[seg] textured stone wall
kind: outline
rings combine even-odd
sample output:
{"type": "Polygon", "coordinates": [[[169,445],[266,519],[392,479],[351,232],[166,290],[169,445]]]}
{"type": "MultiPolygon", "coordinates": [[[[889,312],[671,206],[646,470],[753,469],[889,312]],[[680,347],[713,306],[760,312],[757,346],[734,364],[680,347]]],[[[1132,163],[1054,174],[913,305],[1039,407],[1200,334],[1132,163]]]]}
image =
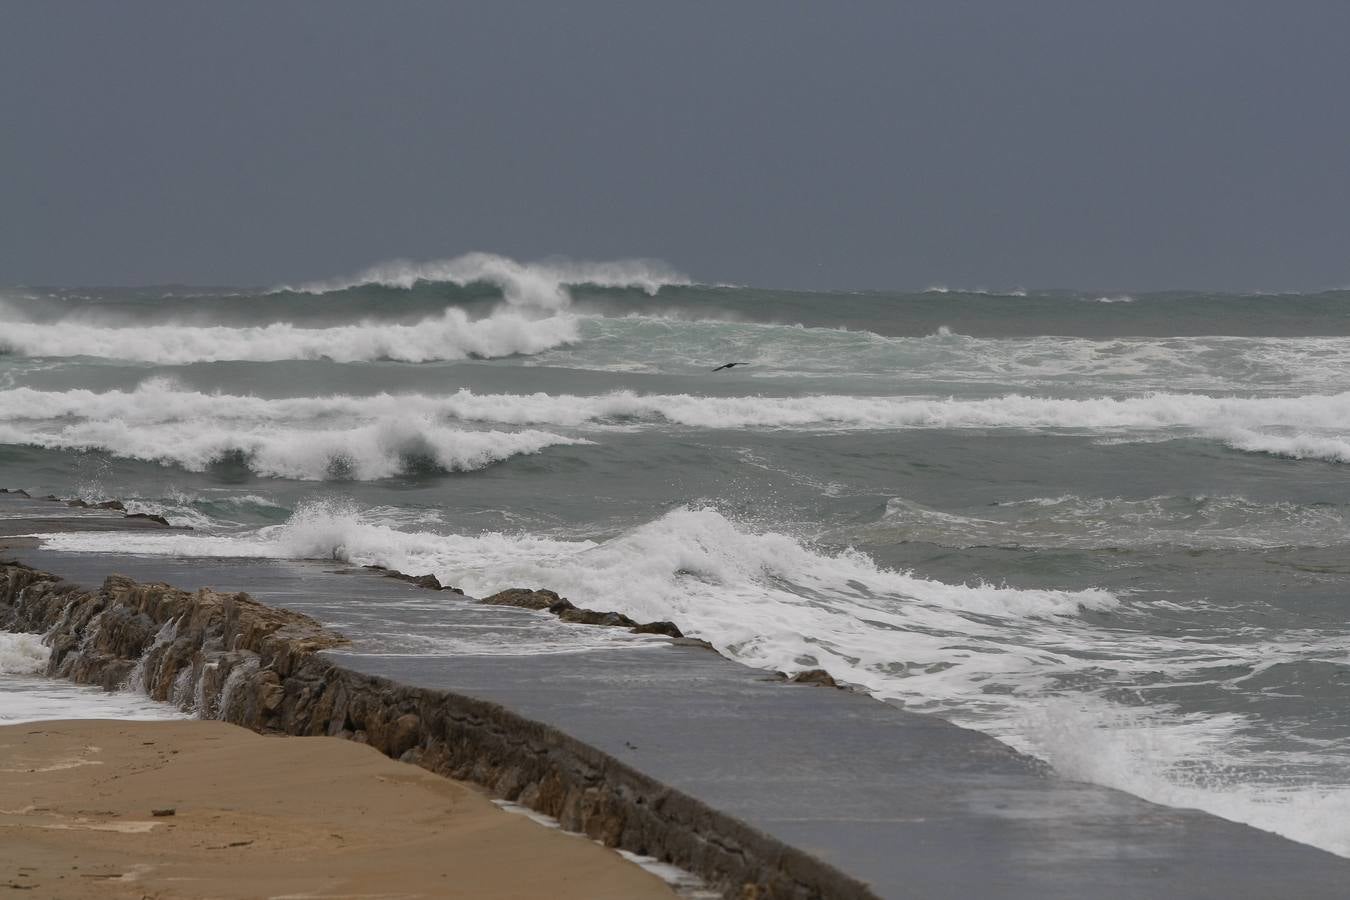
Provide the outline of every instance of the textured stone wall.
{"type": "Polygon", "coordinates": [[[449,692],[413,687],[347,670],[317,652],[346,642],[307,616],[262,605],[247,595],[182,591],[163,584],[143,584],[112,575],[98,591],[85,590],[20,564],[0,564],[0,629],[41,633],[52,650],[47,674],[110,689],[135,688],[208,718],[217,718],[264,732],[339,736],[369,744],[390,756],[440,774],[480,784],[498,796],[557,818],[564,827],[617,847],[664,860],[696,873],[730,897],[745,900],[874,897],[865,886],[810,856],[765,835],[551,727],[524,718],[499,705],[449,692]]]}

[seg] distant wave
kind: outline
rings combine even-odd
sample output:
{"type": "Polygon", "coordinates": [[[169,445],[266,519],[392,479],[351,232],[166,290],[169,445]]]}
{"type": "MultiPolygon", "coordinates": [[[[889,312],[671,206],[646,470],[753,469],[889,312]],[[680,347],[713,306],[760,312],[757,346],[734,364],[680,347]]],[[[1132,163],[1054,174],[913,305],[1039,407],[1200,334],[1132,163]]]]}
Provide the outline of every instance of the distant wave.
{"type": "Polygon", "coordinates": [[[611,371],[694,373],[733,359],[754,364],[736,372],[736,379],[851,377],[881,378],[908,386],[946,382],[1016,385],[1022,389],[1061,384],[1077,389],[1092,384],[1104,390],[1287,390],[1296,385],[1323,392],[1350,388],[1350,339],[1343,337],[1172,337],[1168,338],[972,337],[942,323],[924,336],[887,336],[866,330],[630,314],[620,317],[579,316],[580,339],[528,358],[524,363],[611,371]]]}
{"type": "Polygon", "coordinates": [[[1021,288],[1016,288],[1004,290],[992,290],[981,288],[968,289],[951,287],[941,284],[934,284],[924,289],[923,293],[930,294],[942,294],[975,295],[997,297],[1009,297],[1020,298],[1028,296],[1028,290],[1021,288]]]}
{"type": "Polygon", "coordinates": [[[326,359],[342,362],[381,360],[417,362],[532,354],[577,340],[577,320],[567,310],[572,302],[568,284],[639,288],[653,294],[663,284],[686,284],[688,280],[663,264],[649,261],[520,263],[502,256],[475,253],[449,260],[425,263],[391,262],[370,269],[353,278],[278,288],[274,292],[328,293],[367,284],[407,288],[420,282],[489,283],[501,289],[501,303],[489,315],[474,318],[456,305],[412,324],[383,322],[373,318],[329,327],[302,327],[289,320],[254,326],[203,325],[172,320],[175,307],[165,304],[162,314],[171,320],[131,323],[100,312],[97,306],[58,319],[29,319],[13,306],[0,305],[0,353],[50,357],[86,356],[167,364],[229,360],[260,361],[326,359]]]}
{"type": "Polygon", "coordinates": [[[552,446],[586,443],[584,439],[535,430],[502,431],[458,428],[427,404],[386,395],[376,398],[300,398],[277,400],[183,391],[165,379],[154,379],[133,391],[97,393],[85,390],[46,392],[23,389],[0,391],[0,443],[29,445],[56,450],[102,450],[121,457],[175,465],[195,472],[221,465],[242,467],[258,475],[304,480],[372,480],[403,475],[474,470],[552,446]]]}
{"type": "Polygon", "coordinates": [[[82,450],[97,447],[141,459],[169,458],[190,468],[200,468],[232,446],[248,452],[270,473],[296,477],[325,477],[311,451],[321,444],[330,457],[340,442],[359,447],[356,477],[382,477],[396,470],[403,423],[414,422],[433,449],[426,452],[447,469],[475,468],[517,452],[530,452],[570,439],[545,432],[484,438],[484,433],[452,430],[452,423],[524,427],[604,428],[618,426],[660,426],[828,430],[940,428],[1046,429],[1145,437],[1198,437],[1222,441],[1234,449],[1350,463],[1345,423],[1350,421],[1350,393],[1293,397],[1216,397],[1199,394],[1155,393],[1136,397],[1050,398],[1012,394],[983,400],[832,395],[786,397],[655,394],[615,391],[597,395],[546,394],[478,394],[464,388],[450,395],[392,394],[274,399],[183,390],[170,380],[152,379],[132,391],[43,391],[22,387],[0,391],[0,441],[82,450]]]}
{"type": "Polygon", "coordinates": [[[1293,397],[1215,397],[1202,394],[1154,393],[1133,397],[1051,398],[1013,394],[987,399],[815,395],[782,397],[753,395],[646,394],[622,390],[593,395],[477,393],[465,388],[448,395],[409,394],[339,395],[274,399],[181,389],[173,379],[153,378],[130,391],[46,391],[29,388],[0,389],[0,419],[59,420],[72,417],[138,424],[193,419],[227,419],[259,423],[292,423],[337,416],[376,417],[415,415],[479,423],[562,426],[664,424],[706,428],[807,428],[811,429],[980,428],[1134,429],[1279,427],[1340,432],[1350,420],[1350,393],[1293,397]]]}
{"type": "Polygon", "coordinates": [[[1278,434],[1262,433],[1253,429],[1234,427],[1226,437],[1227,443],[1234,448],[1246,451],[1293,459],[1310,459],[1330,461],[1340,463],[1350,463],[1350,441],[1344,433],[1334,435],[1320,434],[1278,434]]]}
{"type": "Polygon", "coordinates": [[[664,263],[652,260],[623,260],[607,262],[586,262],[562,260],[522,263],[503,256],[486,253],[471,253],[450,259],[424,262],[396,260],[372,266],[353,276],[304,283],[294,286],[283,285],[273,290],[321,294],[344,290],[363,285],[377,285],[407,289],[421,282],[445,282],[459,284],[482,282],[498,285],[509,304],[537,309],[558,310],[566,308],[572,302],[566,286],[587,284],[604,287],[637,287],[652,295],[663,285],[690,284],[690,280],[664,263]]]}
{"type": "Polygon", "coordinates": [[[235,360],[260,361],[323,359],[344,362],[388,359],[405,362],[499,357],[540,352],[577,340],[577,320],[566,313],[537,319],[511,310],[502,310],[484,318],[473,320],[462,310],[452,307],[440,315],[410,325],[370,322],[325,328],[305,328],[286,323],[249,327],[158,325],[116,327],[70,322],[36,324],[7,321],[0,336],[0,351],[39,357],[86,356],[166,364],[235,360]]]}
{"type": "Polygon", "coordinates": [[[880,521],[848,528],[836,535],[841,539],[882,543],[913,541],[960,548],[995,547],[1097,550],[1126,548],[1253,549],[1339,546],[1350,542],[1350,524],[1342,507],[1306,506],[1286,502],[1258,503],[1239,496],[1158,496],[1142,499],[1065,495],[999,503],[966,515],[932,508],[904,498],[891,498],[880,521]]]}
{"type": "Polygon", "coordinates": [[[21,444],[57,450],[105,450],[117,456],[179,466],[190,471],[204,471],[216,465],[238,465],[257,475],[302,480],[373,480],[398,476],[476,470],[521,454],[531,454],[553,445],[586,443],[580,440],[540,431],[503,432],[459,430],[423,420],[396,419],[339,429],[255,427],[192,422],[131,426],[119,421],[74,423],[47,432],[0,424],[0,443],[21,444]]]}
{"type": "Polygon", "coordinates": [[[1097,385],[1106,390],[1136,389],[1247,390],[1249,385],[1285,389],[1297,385],[1324,391],[1350,388],[1350,339],[1343,337],[1250,338],[1246,337],[1202,337],[1089,339],[1057,337],[973,338],[942,324],[925,336],[886,336],[865,330],[731,321],[711,316],[696,318],[633,313],[607,317],[582,309],[545,313],[505,306],[476,319],[458,305],[438,310],[416,322],[363,319],[322,327],[306,327],[288,322],[235,326],[153,321],[133,325],[71,317],[53,323],[0,317],[0,353],[45,358],[92,357],[171,365],[230,360],[267,361],[326,359],[340,363],[385,360],[413,363],[520,356],[524,364],[620,372],[695,373],[734,359],[754,363],[735,374],[738,379],[857,376],[896,379],[898,383],[953,382],[1016,385],[1028,390],[1044,384],[1097,385]]]}

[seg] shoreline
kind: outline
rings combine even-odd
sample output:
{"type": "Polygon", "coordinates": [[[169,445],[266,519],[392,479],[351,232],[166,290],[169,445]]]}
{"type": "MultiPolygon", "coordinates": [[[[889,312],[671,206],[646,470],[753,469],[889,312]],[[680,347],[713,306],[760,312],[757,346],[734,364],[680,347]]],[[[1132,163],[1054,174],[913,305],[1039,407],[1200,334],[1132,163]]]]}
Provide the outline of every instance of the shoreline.
{"type": "Polygon", "coordinates": [[[242,593],[186,592],[164,584],[142,584],[124,576],[110,575],[99,590],[88,590],[19,562],[0,563],[0,629],[43,634],[52,651],[46,675],[115,690],[126,684],[142,688],[153,699],[194,706],[201,716],[240,725],[257,732],[345,738],[440,775],[484,786],[491,794],[557,819],[562,827],[604,844],[668,863],[699,876],[726,896],[876,898],[863,884],[814,857],[757,830],[548,725],[526,718],[498,704],[444,690],[413,686],[346,668],[321,654],[348,641],[304,614],[267,606],[242,593]]]}
{"type": "Polygon", "coordinates": [[[326,737],[276,739],[219,721],[128,722],[113,720],[66,720],[0,726],[0,875],[3,885],[41,898],[343,896],[507,898],[544,895],[575,900],[655,900],[677,897],[666,883],[605,847],[501,810],[473,787],[391,760],[367,746],[326,737]]]}

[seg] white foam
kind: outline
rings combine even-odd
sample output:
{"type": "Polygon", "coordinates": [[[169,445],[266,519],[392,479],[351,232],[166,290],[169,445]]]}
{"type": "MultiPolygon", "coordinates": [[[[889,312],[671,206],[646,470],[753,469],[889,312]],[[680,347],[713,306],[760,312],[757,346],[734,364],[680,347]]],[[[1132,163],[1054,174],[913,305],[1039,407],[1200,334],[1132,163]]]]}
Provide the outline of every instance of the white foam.
{"type": "Polygon", "coordinates": [[[1084,696],[1046,701],[1026,714],[1018,734],[1010,741],[1048,761],[1065,777],[1105,785],[1169,806],[1201,809],[1227,819],[1245,823],[1350,858],[1350,787],[1299,780],[1262,780],[1245,774],[1264,763],[1275,773],[1289,768],[1288,758],[1267,759],[1241,750],[1241,720],[1233,716],[1181,716],[1157,710],[1129,708],[1084,696]]]}
{"type": "Polygon", "coordinates": [[[1159,392],[1129,397],[1054,398],[1012,394],[986,399],[826,395],[790,396],[707,396],[692,394],[643,394],[624,390],[595,395],[546,394],[478,394],[464,388],[445,397],[420,394],[273,398],[180,390],[167,379],[151,379],[131,391],[41,391],[23,387],[0,391],[0,418],[41,420],[74,417],[123,420],[137,425],[201,417],[267,422],[293,422],[341,415],[374,416],[403,412],[498,424],[575,426],[592,423],[663,423],[712,428],[1011,428],[1134,429],[1272,427],[1339,429],[1350,417],[1350,393],[1285,397],[1231,397],[1159,392]]]}
{"type": "Polygon", "coordinates": [[[1013,394],[987,399],[818,395],[786,397],[650,394],[616,391],[598,395],[535,394],[477,394],[465,389],[440,397],[418,394],[272,399],[181,390],[170,381],[155,378],[130,391],[39,391],[25,387],[0,391],[0,441],[59,449],[104,449],[125,457],[169,461],[197,471],[230,451],[245,453],[259,474],[308,479],[330,477],[336,467],[348,477],[377,478],[399,473],[410,456],[424,458],[448,470],[474,469],[522,453],[581,440],[543,431],[489,432],[452,429],[451,421],[518,426],[606,427],[618,425],[671,425],[702,428],[785,428],[815,430],[949,428],[1058,430],[1144,438],[1199,437],[1222,441],[1235,449],[1346,462],[1350,455],[1343,428],[1350,419],[1350,393],[1288,397],[1218,397],[1201,394],[1157,393],[1131,397],[1053,398],[1013,394]]]}
{"type": "Polygon", "coordinates": [[[67,450],[105,449],[119,456],[178,465],[190,471],[202,471],[218,461],[236,458],[257,475],[305,480],[370,480],[392,477],[433,467],[446,471],[464,471],[482,468],[520,454],[532,454],[551,446],[586,442],[546,432],[530,430],[515,432],[459,430],[414,416],[333,429],[265,426],[184,422],[136,425],[120,420],[74,423],[49,431],[0,425],[0,442],[67,450]]]}
{"type": "Polygon", "coordinates": [[[48,663],[50,648],[43,644],[40,636],[26,633],[0,632],[0,725],[43,720],[91,718],[110,719],[144,719],[181,718],[182,714],[168,704],[156,703],[142,694],[127,692],[107,692],[95,687],[78,685],[41,676],[48,663]]]}
{"type": "Polygon", "coordinates": [[[154,701],[143,695],[125,691],[108,692],[96,687],[80,685],[36,676],[14,676],[0,674],[0,724],[16,724],[25,722],[72,719],[103,719],[136,720],[179,719],[188,717],[171,704],[154,701]]]}
{"type": "Polygon", "coordinates": [[[45,669],[51,649],[43,644],[39,635],[20,633],[0,632],[0,675],[37,674],[45,669]]]}

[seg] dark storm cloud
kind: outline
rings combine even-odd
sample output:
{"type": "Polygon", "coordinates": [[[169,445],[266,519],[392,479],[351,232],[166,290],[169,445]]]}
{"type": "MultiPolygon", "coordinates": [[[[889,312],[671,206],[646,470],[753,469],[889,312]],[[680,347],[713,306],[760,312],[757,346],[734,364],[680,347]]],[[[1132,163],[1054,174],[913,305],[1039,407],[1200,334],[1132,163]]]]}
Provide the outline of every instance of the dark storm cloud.
{"type": "Polygon", "coordinates": [[[1345,63],[1350,4],[1237,2],[737,3],[26,3],[10,0],[0,12],[0,283],[264,283],[344,273],[388,257],[437,258],[479,248],[522,257],[661,257],[701,279],[806,287],[999,286],[1314,288],[1350,282],[1350,67],[1345,63]]]}

